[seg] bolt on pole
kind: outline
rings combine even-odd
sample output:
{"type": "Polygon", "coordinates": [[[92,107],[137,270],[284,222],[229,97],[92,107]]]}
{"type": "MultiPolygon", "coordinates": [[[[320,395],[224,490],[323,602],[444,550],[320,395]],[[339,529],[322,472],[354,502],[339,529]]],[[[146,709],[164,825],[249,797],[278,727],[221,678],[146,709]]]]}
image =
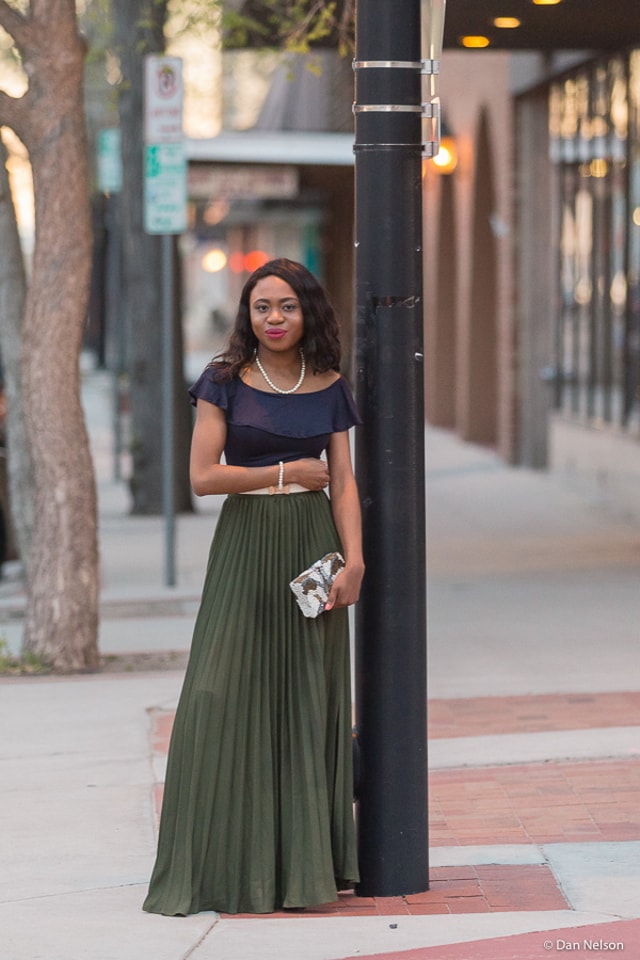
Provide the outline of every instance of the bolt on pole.
{"type": "Polygon", "coordinates": [[[355,163],[356,381],[358,401],[365,418],[357,439],[357,473],[363,508],[363,530],[367,570],[356,618],[356,694],[360,776],[357,817],[361,881],[357,892],[365,896],[400,896],[428,889],[426,614],[426,558],[423,351],[422,155],[421,0],[359,0],[357,10],[355,72],[355,163]]]}

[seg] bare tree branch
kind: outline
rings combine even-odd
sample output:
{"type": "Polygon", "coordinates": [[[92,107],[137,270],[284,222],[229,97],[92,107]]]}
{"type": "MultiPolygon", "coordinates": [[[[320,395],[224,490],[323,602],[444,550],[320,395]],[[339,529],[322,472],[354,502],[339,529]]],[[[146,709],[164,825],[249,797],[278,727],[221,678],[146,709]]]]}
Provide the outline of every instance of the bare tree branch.
{"type": "Polygon", "coordinates": [[[355,0],[345,0],[337,27],[339,47],[345,54],[354,52],[354,30],[355,8],[355,0]]]}
{"type": "Polygon", "coordinates": [[[76,5],[75,0],[31,0],[30,5],[31,16],[33,20],[45,20],[51,18],[58,20],[69,20],[75,23],[76,17],[76,5]]]}
{"type": "Polygon", "coordinates": [[[73,45],[78,42],[79,34],[77,23],[75,0],[30,0],[30,21],[33,27],[33,40],[45,48],[51,43],[50,24],[53,20],[61,31],[59,40],[66,40],[73,45]]]}
{"type": "Polygon", "coordinates": [[[7,3],[6,0],[0,0],[0,26],[11,36],[18,47],[22,49],[28,41],[30,32],[30,23],[29,19],[7,3]]]}
{"type": "MultiPolygon", "coordinates": [[[[31,36],[31,25],[29,19],[12,7],[4,0],[0,0],[0,26],[10,35],[19,51],[23,56],[31,36]]],[[[20,128],[24,120],[26,110],[22,97],[14,97],[0,89],[0,124],[9,126],[21,135],[20,128]]]]}
{"type": "Polygon", "coordinates": [[[0,125],[6,125],[20,135],[20,128],[24,118],[26,110],[24,102],[24,95],[21,97],[13,97],[0,89],[0,125]]]}

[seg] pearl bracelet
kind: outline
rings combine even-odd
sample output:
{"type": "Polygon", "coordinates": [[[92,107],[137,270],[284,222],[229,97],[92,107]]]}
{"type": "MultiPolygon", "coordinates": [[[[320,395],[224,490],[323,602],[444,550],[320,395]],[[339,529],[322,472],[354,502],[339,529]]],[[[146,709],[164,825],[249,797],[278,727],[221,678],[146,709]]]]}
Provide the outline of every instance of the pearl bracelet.
{"type": "Polygon", "coordinates": [[[279,461],[278,481],[277,488],[278,492],[282,492],[284,488],[284,461],[279,461]]]}

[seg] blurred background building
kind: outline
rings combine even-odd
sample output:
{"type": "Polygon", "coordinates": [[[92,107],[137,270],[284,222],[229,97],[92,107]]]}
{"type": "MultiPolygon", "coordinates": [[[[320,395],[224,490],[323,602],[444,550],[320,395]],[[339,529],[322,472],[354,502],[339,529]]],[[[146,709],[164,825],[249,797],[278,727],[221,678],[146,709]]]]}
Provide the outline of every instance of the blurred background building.
{"type": "MultiPolygon", "coordinates": [[[[455,431],[463,440],[491,446],[510,464],[557,470],[616,508],[640,515],[640,4],[635,0],[448,0],[440,84],[443,117],[443,151],[436,161],[425,160],[423,175],[425,275],[426,417],[431,424],[455,431]]],[[[170,51],[184,55],[189,89],[185,117],[190,163],[190,228],[181,240],[186,358],[189,373],[220,347],[231,325],[240,287],[251,270],[263,260],[282,255],[302,260],[327,283],[343,321],[347,345],[353,329],[353,79],[350,55],[341,56],[334,44],[286,56],[268,47],[268,39],[233,50],[206,36],[196,52],[185,37],[170,45],[170,51]]],[[[261,0],[231,0],[236,9],[259,11],[261,0]]]]}
{"type": "MultiPolygon", "coordinates": [[[[634,0],[448,0],[441,82],[445,143],[452,156],[450,166],[424,161],[425,234],[426,417],[432,424],[454,430],[465,440],[491,445],[510,463],[561,470],[621,508],[640,511],[640,6],[634,0]]],[[[261,257],[287,255],[303,260],[328,283],[349,333],[352,320],[352,79],[349,61],[330,48],[283,59],[252,48],[222,53],[223,133],[190,140],[192,219],[184,244],[188,345],[207,351],[213,338],[226,333],[240,284],[261,257]]]]}
{"type": "Polygon", "coordinates": [[[427,382],[427,417],[432,423],[455,430],[463,439],[494,446],[509,463],[562,470],[576,482],[620,508],[640,513],[640,300],[637,289],[640,266],[640,49],[640,7],[631,0],[560,0],[535,3],[530,0],[448,0],[440,93],[446,125],[457,155],[457,166],[447,176],[431,164],[425,175],[427,382]]]}

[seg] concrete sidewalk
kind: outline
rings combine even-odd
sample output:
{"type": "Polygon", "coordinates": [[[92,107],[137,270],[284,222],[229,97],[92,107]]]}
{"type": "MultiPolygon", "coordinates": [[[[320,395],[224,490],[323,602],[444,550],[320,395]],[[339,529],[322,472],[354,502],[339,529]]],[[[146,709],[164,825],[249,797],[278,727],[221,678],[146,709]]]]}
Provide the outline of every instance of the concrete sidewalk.
{"type": "MultiPolygon", "coordinates": [[[[103,615],[100,635],[103,653],[123,657],[121,671],[76,678],[0,678],[0,814],[5,828],[0,832],[0,956],[9,960],[319,960],[372,956],[424,960],[435,958],[536,958],[564,952],[640,954],[640,691],[638,668],[640,528],[607,513],[546,475],[508,468],[487,451],[463,444],[445,431],[428,430],[430,786],[431,890],[417,896],[382,900],[342,896],[339,903],[291,917],[230,918],[209,913],[182,919],[147,916],[140,908],[154,856],[156,819],[168,733],[182,677],[181,669],[127,670],[133,654],[175,653],[179,665],[187,652],[211,535],[220,503],[214,499],[178,522],[178,586],[163,587],[163,520],[128,517],[126,488],[112,479],[109,380],[98,372],[85,377],[85,400],[99,485],[103,615]]],[[[19,643],[22,594],[18,578],[0,588],[0,634],[14,646],[19,643]]]]}

